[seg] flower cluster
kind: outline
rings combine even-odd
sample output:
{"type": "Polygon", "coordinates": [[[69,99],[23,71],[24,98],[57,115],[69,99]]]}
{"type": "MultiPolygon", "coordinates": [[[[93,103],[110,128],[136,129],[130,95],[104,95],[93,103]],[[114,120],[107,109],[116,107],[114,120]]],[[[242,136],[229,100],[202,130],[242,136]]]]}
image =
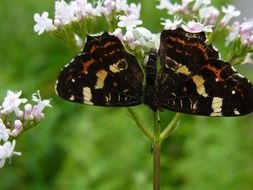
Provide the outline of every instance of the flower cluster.
{"type": "MultiPolygon", "coordinates": [[[[88,2],[88,0],[73,0],[67,3],[63,0],[56,0],[55,5],[54,19],[48,18],[48,13],[44,11],[41,15],[37,13],[34,14],[34,19],[36,23],[34,27],[35,32],[41,34],[46,31],[54,31],[58,37],[63,28],[64,32],[60,34],[61,39],[69,42],[70,36],[62,37],[70,32],[75,45],[81,48],[86,40],[86,36],[90,31],[94,31],[94,28],[99,19],[104,19],[107,23],[108,28],[105,28],[104,31],[109,31],[121,40],[126,46],[130,50],[134,53],[144,55],[144,52],[151,48],[157,48],[159,40],[159,34],[155,34],[146,28],[140,26],[143,22],[140,18],[141,8],[141,4],[127,3],[127,0],[112,0],[96,1],[93,3],[88,2]]],[[[227,36],[224,40],[224,44],[233,46],[235,42],[240,46],[247,47],[242,55],[236,56],[244,56],[249,53],[252,54],[253,39],[253,20],[246,20],[242,23],[232,20],[240,15],[240,11],[236,9],[234,5],[225,5],[221,7],[216,7],[211,4],[211,0],[179,0],[176,4],[169,0],[160,0],[156,7],[157,9],[167,11],[167,18],[161,18],[164,29],[174,29],[181,27],[185,30],[192,33],[196,33],[204,31],[208,34],[208,42],[212,43],[221,33],[227,36]]]]}
{"type": "Polygon", "coordinates": [[[236,38],[240,38],[243,44],[251,46],[253,37],[253,20],[247,20],[241,24],[237,21],[231,23],[232,19],[239,16],[242,13],[232,5],[222,6],[220,10],[212,5],[211,4],[211,0],[182,0],[182,4],[172,3],[168,0],[161,0],[159,5],[156,7],[159,9],[165,9],[170,14],[175,15],[176,20],[172,21],[171,19],[163,19],[166,21],[162,23],[166,29],[174,29],[180,26],[191,33],[204,31],[207,32],[211,32],[215,30],[220,30],[224,29],[227,30],[229,35],[226,39],[227,43],[233,42],[236,38]],[[193,21],[197,19],[202,22],[193,21]],[[180,20],[178,16],[182,17],[180,20]]]}
{"type": "MultiPolygon", "coordinates": [[[[93,30],[91,22],[96,22],[100,19],[105,19],[110,29],[104,29],[110,31],[117,37],[121,40],[125,42],[129,47],[133,49],[137,47],[142,46],[149,48],[153,45],[155,40],[156,40],[157,36],[153,34],[147,29],[143,27],[137,27],[143,23],[140,19],[141,4],[137,4],[133,3],[128,4],[126,0],[111,0],[99,1],[93,4],[85,0],[73,0],[67,3],[63,0],[56,0],[55,5],[54,18],[52,19],[47,16],[49,16],[48,12],[43,12],[42,14],[36,13],[34,15],[34,20],[36,23],[34,27],[34,31],[40,35],[45,32],[54,32],[57,36],[61,30],[64,29],[64,33],[66,36],[66,30],[68,30],[68,26],[79,24],[79,27],[71,27],[72,36],[77,46],[82,46],[85,39],[86,34],[91,30],[93,30]],[[85,29],[82,31],[77,31],[76,28],[80,28],[85,29]]],[[[69,35],[66,39],[70,39],[69,35]]]]}
{"type": "Polygon", "coordinates": [[[162,26],[163,24],[165,29],[174,29],[178,27],[182,27],[185,30],[192,33],[201,32],[203,31],[209,33],[208,38],[209,43],[212,43],[214,39],[217,39],[221,33],[225,34],[227,36],[224,40],[226,46],[231,46],[228,58],[228,61],[235,63],[241,63],[241,59],[238,59],[238,57],[252,57],[253,43],[253,20],[246,20],[242,23],[237,22],[232,20],[237,17],[242,13],[233,5],[229,5],[223,6],[219,8],[212,5],[210,0],[182,0],[180,4],[178,3],[173,3],[169,0],[160,0],[160,4],[156,6],[159,9],[163,9],[167,11],[169,15],[173,14],[173,17],[169,19],[163,19],[162,26]],[[239,49],[244,50],[236,53],[236,51],[239,49]],[[236,57],[236,61],[229,58],[236,57]]]}
{"type": "Polygon", "coordinates": [[[4,166],[6,159],[11,157],[15,155],[21,155],[21,152],[14,152],[15,144],[15,140],[21,133],[23,131],[34,126],[40,122],[44,117],[43,111],[45,107],[51,107],[50,100],[41,100],[39,92],[33,94],[32,99],[35,104],[30,104],[26,98],[20,98],[22,92],[20,90],[19,92],[7,91],[7,94],[2,103],[0,107],[0,168],[4,166]],[[23,105],[22,107],[21,109],[21,105],[23,105]]]}

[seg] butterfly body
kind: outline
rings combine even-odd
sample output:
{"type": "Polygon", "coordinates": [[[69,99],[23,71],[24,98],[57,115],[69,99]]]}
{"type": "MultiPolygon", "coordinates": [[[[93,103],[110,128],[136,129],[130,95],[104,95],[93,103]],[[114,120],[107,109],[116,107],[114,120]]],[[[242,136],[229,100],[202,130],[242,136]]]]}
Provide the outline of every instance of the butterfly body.
{"type": "Polygon", "coordinates": [[[149,53],[149,55],[147,63],[145,69],[145,74],[146,78],[145,83],[146,83],[144,89],[144,96],[143,103],[147,105],[154,111],[158,110],[159,108],[159,106],[157,96],[157,58],[158,56],[155,50],[152,49],[149,53]]]}
{"type": "Polygon", "coordinates": [[[107,33],[94,37],[88,36],[86,44],[82,52],[78,55],[66,66],[61,71],[56,84],[56,91],[59,96],[67,100],[83,104],[102,106],[123,107],[138,105],[143,103],[150,107],[153,111],[167,109],[174,111],[191,114],[210,116],[236,116],[248,114],[253,111],[253,86],[248,79],[238,73],[230,64],[219,59],[218,53],[212,46],[205,43],[206,38],[204,33],[190,33],[180,28],[174,30],[164,30],[161,34],[161,38],[160,47],[158,53],[151,49],[145,69],[142,68],[135,57],[126,51],[122,43],[118,38],[107,33]],[[160,62],[160,69],[157,73],[157,60],[159,56],[160,62]]]}

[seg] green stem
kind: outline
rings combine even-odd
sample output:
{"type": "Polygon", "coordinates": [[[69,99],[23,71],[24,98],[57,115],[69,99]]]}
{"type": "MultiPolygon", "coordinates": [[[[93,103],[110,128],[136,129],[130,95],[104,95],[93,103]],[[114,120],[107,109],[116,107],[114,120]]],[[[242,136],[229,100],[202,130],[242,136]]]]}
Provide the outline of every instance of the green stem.
{"type": "Polygon", "coordinates": [[[127,108],[128,111],[137,125],[145,135],[150,141],[153,141],[153,135],[151,130],[143,125],[136,113],[130,108],[127,108]]]}
{"type": "Polygon", "coordinates": [[[179,120],[180,113],[176,113],[174,117],[167,127],[162,131],[160,137],[162,143],[169,135],[170,135],[174,132],[178,125],[177,124],[178,118],[179,120]]]}
{"type": "Polygon", "coordinates": [[[160,190],[160,152],[161,148],[160,131],[161,131],[160,122],[159,112],[157,111],[155,111],[154,114],[154,128],[153,145],[153,190],[160,190]]]}

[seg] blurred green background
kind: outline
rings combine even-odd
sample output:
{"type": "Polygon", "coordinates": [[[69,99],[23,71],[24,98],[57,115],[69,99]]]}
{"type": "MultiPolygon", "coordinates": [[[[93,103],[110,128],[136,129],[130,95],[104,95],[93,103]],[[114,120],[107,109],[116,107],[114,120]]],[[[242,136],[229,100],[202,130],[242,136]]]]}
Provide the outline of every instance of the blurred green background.
{"type": "MultiPolygon", "coordinates": [[[[23,152],[21,157],[16,156],[0,170],[0,190],[44,190],[48,189],[67,190],[71,189],[94,190],[135,190],[152,189],[152,156],[150,143],[135,125],[125,108],[105,108],[79,105],[66,102],[55,95],[54,84],[60,70],[77,52],[69,46],[47,34],[39,36],[33,32],[33,16],[35,12],[49,11],[52,18],[54,6],[54,1],[18,0],[0,0],[0,88],[0,94],[1,100],[5,95],[7,90],[22,90],[25,97],[30,97],[35,91],[40,90],[43,98],[52,98],[53,108],[47,109],[44,121],[35,128],[23,134],[17,141],[16,150],[23,152]]],[[[161,190],[211,190],[215,189],[222,190],[253,190],[253,114],[249,115],[237,118],[214,118],[183,115],[178,130],[163,144],[161,161],[162,165],[161,190]]],[[[153,11],[156,3],[154,0],[142,0],[143,6],[142,16],[146,27],[156,32],[161,31],[160,20],[160,11],[153,11]],[[152,16],[149,15],[152,9],[152,16]]],[[[138,106],[134,108],[146,124],[152,127],[152,113],[144,106],[138,106]]],[[[239,70],[253,81],[252,67],[240,65],[239,70]]],[[[162,126],[167,124],[175,113],[166,111],[161,114],[162,126]]]]}

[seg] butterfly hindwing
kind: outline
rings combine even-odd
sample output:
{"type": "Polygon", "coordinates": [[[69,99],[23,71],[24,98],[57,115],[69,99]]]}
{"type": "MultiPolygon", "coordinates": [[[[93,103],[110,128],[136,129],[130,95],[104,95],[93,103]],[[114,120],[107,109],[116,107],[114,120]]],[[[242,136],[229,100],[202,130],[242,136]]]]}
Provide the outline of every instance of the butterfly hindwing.
{"type": "Polygon", "coordinates": [[[158,94],[159,104],[161,108],[169,109],[174,111],[192,114],[211,116],[231,116],[244,115],[251,112],[253,108],[253,86],[248,80],[237,72],[229,63],[219,60],[217,52],[209,45],[205,44],[203,33],[199,33],[193,34],[186,32],[181,29],[169,30],[162,32],[161,39],[161,45],[159,51],[162,71],[158,79],[158,94]]]}
{"type": "Polygon", "coordinates": [[[211,45],[207,45],[205,42],[205,36],[204,32],[196,33],[190,33],[185,31],[181,28],[174,30],[166,30],[162,31],[161,36],[159,52],[158,53],[160,58],[161,70],[161,74],[160,79],[162,80],[169,77],[170,83],[168,88],[174,86],[174,85],[178,86],[190,77],[196,72],[204,65],[205,65],[210,57],[214,58],[218,58],[218,53],[213,49],[211,45]]]}
{"type": "Polygon", "coordinates": [[[79,103],[103,106],[129,106],[136,105],[141,103],[142,89],[144,77],[143,72],[136,59],[134,56],[126,52],[122,44],[119,39],[106,33],[105,33],[100,36],[93,37],[89,36],[83,51],[71,61],[71,63],[64,67],[60,73],[57,83],[56,88],[58,95],[67,100],[79,103]]]}

